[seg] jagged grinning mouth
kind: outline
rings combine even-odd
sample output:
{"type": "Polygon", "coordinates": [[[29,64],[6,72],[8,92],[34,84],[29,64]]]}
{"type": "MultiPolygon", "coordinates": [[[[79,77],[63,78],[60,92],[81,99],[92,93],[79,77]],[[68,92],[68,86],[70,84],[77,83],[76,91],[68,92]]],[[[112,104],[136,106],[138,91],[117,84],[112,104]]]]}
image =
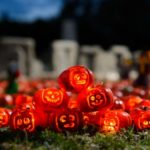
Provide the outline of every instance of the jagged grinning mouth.
{"type": "Polygon", "coordinates": [[[64,127],[67,128],[74,128],[75,127],[75,123],[71,122],[73,123],[65,124],[64,127]]]}
{"type": "Polygon", "coordinates": [[[77,86],[78,85],[82,85],[86,84],[86,80],[79,80],[81,81],[76,81],[77,86]]]}
{"type": "Polygon", "coordinates": [[[54,103],[58,103],[60,100],[60,98],[50,98],[49,96],[45,96],[44,99],[48,102],[54,103]]]}
{"type": "Polygon", "coordinates": [[[103,127],[102,131],[107,132],[115,132],[115,126],[105,126],[107,125],[103,126],[103,127]]]}
{"type": "Polygon", "coordinates": [[[57,94],[55,95],[56,92],[51,92],[53,91],[46,92],[46,95],[44,90],[42,94],[43,102],[45,103],[49,103],[57,105],[60,105],[62,103],[63,99],[63,95],[61,91],[57,92],[57,94]],[[52,94],[53,93],[55,94],[52,94]]]}

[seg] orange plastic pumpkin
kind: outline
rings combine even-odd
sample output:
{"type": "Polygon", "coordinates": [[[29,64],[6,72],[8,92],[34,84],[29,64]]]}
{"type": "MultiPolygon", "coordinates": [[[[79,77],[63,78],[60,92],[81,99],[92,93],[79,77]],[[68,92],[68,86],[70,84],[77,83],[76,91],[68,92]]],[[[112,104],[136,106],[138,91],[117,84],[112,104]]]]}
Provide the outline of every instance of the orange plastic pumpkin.
{"type": "Polygon", "coordinates": [[[83,124],[83,117],[81,112],[76,110],[70,110],[62,109],[64,110],[60,110],[56,112],[51,113],[49,119],[50,128],[55,131],[58,132],[68,131],[73,132],[71,131],[76,131],[82,128],[83,124]]]}
{"type": "Polygon", "coordinates": [[[58,89],[52,88],[48,88],[46,89],[42,89],[36,92],[34,96],[34,99],[36,108],[42,109],[44,111],[51,112],[55,110],[56,109],[63,107],[67,107],[68,99],[68,97],[65,91],[58,89]]]}
{"type": "Polygon", "coordinates": [[[35,110],[19,109],[15,109],[17,110],[14,110],[10,118],[10,127],[14,130],[24,130],[28,132],[32,132],[35,131],[36,127],[40,127],[43,128],[47,127],[48,123],[48,114],[41,112],[43,111],[35,110]]]}
{"type": "Polygon", "coordinates": [[[1,107],[0,110],[0,128],[5,127],[7,127],[9,125],[9,121],[11,113],[11,110],[4,108],[1,107]]]}
{"type": "Polygon", "coordinates": [[[113,95],[111,90],[98,85],[99,86],[94,87],[90,87],[86,89],[80,93],[79,93],[77,101],[78,101],[81,111],[85,112],[96,111],[102,109],[110,108],[113,105],[114,101],[113,95]]]}
{"type": "Polygon", "coordinates": [[[63,72],[62,72],[58,78],[58,82],[60,87],[66,90],[66,91],[77,92],[77,93],[82,91],[84,89],[91,85],[93,85],[93,82],[94,80],[92,72],[83,66],[75,66],[71,67],[67,69],[63,72]]]}

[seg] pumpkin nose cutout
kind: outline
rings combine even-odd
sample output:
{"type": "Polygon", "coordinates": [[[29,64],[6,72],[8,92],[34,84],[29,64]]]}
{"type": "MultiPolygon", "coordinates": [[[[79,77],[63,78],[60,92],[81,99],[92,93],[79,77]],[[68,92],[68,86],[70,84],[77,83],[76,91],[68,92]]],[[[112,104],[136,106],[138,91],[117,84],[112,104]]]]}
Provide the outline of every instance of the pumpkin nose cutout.
{"type": "Polygon", "coordinates": [[[64,123],[66,122],[66,116],[61,116],[60,119],[61,122],[64,123]]]}
{"type": "Polygon", "coordinates": [[[74,120],[75,122],[75,116],[73,115],[69,115],[69,120],[73,122],[74,120]]]}
{"type": "Polygon", "coordinates": [[[18,119],[17,122],[18,127],[19,126],[22,125],[23,121],[22,123],[22,119],[18,119]]]}
{"type": "Polygon", "coordinates": [[[53,95],[51,95],[51,98],[54,99],[56,97],[53,95]]]}
{"type": "Polygon", "coordinates": [[[23,121],[25,125],[28,125],[30,123],[30,119],[28,118],[24,118],[23,121]]]}

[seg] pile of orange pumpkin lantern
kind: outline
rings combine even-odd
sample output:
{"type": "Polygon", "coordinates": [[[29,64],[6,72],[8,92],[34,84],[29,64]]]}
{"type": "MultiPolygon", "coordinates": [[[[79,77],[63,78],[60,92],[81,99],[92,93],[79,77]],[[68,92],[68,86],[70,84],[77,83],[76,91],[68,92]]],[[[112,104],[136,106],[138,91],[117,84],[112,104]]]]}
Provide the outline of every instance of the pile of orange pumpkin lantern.
{"type": "Polygon", "coordinates": [[[138,130],[150,129],[150,100],[144,98],[137,94],[139,89],[132,90],[132,92],[118,90],[123,86],[127,86],[126,83],[116,84],[111,85],[111,90],[108,86],[101,84],[95,84],[93,74],[90,70],[83,66],[74,66],[67,69],[60,74],[58,78],[58,87],[54,87],[44,88],[36,91],[33,96],[25,95],[21,94],[17,94],[12,97],[9,95],[1,96],[0,99],[1,99],[0,104],[2,106],[9,105],[13,105],[12,109],[8,109],[4,107],[0,107],[0,127],[8,127],[14,130],[24,130],[28,132],[33,132],[40,128],[43,129],[47,128],[53,131],[58,132],[62,132],[67,131],[72,132],[81,130],[84,126],[95,126],[98,132],[107,133],[115,133],[119,131],[123,128],[133,127],[138,130]]]}

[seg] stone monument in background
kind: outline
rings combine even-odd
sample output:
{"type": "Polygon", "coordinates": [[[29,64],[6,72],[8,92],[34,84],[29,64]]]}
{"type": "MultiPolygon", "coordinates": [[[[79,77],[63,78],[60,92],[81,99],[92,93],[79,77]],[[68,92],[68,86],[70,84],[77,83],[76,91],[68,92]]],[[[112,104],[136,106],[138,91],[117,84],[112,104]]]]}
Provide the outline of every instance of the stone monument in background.
{"type": "Polygon", "coordinates": [[[0,39],[0,54],[1,58],[0,60],[0,64],[4,64],[0,66],[0,72],[1,77],[7,76],[6,75],[7,66],[9,65],[9,59],[13,60],[14,58],[18,64],[18,69],[22,74],[27,76],[31,78],[36,78],[42,76],[42,73],[44,73],[44,67],[42,63],[37,60],[35,52],[35,42],[33,39],[29,38],[11,37],[4,37],[0,39]]]}
{"type": "Polygon", "coordinates": [[[52,45],[53,51],[52,57],[53,69],[53,76],[55,76],[59,75],[62,71],[71,66],[76,65],[77,65],[78,53],[78,47],[79,47],[77,42],[76,41],[66,40],[56,40],[58,41],[54,41],[52,45]]]}

